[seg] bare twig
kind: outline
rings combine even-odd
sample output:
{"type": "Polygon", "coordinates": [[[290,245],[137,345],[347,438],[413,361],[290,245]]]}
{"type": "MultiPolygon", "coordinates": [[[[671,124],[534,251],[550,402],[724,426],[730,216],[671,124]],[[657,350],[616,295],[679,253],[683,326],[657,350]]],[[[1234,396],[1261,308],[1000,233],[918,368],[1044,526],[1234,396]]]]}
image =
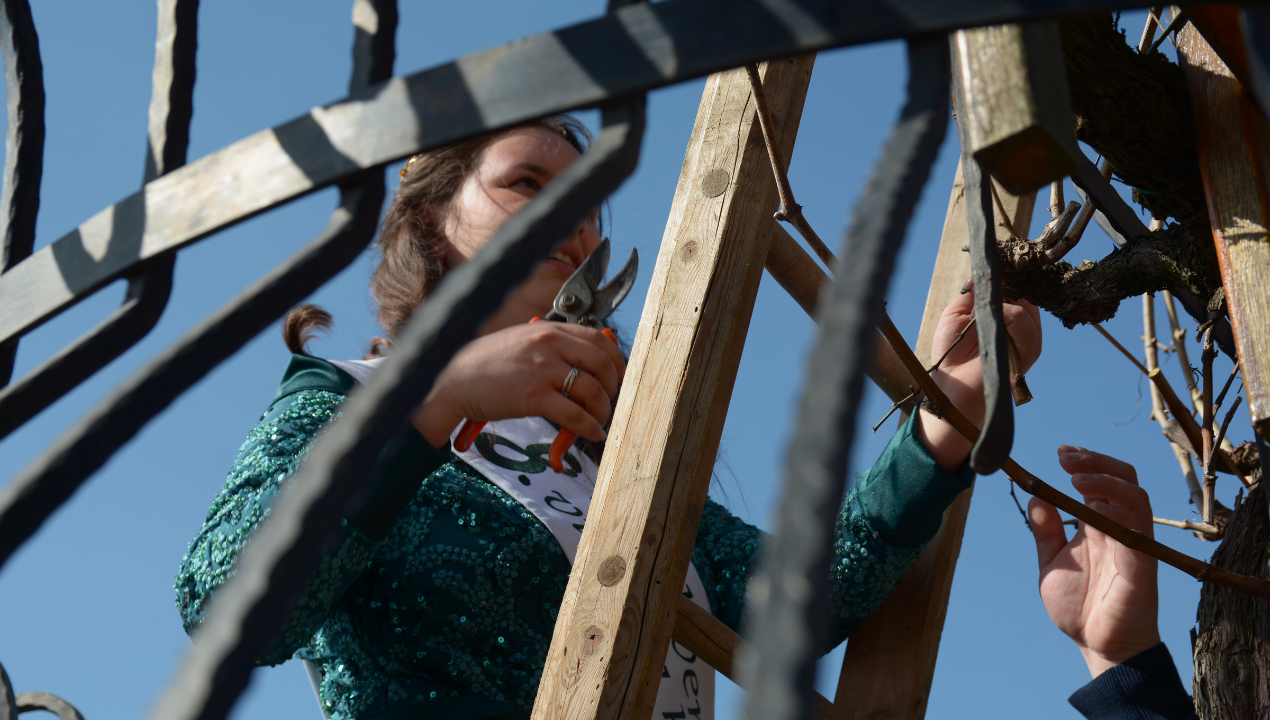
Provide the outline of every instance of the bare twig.
{"type": "Polygon", "coordinates": [[[1063,178],[1051,183],[1050,208],[1052,219],[1057,219],[1063,213],[1065,206],[1064,197],[1063,178]]]}
{"type": "Polygon", "coordinates": [[[1047,224],[1040,235],[1033,242],[1042,248],[1047,249],[1052,247],[1059,242],[1072,224],[1081,208],[1080,203],[1072,201],[1047,224]]]}
{"type": "Polygon", "coordinates": [[[1236,396],[1234,401],[1231,406],[1224,419],[1217,435],[1216,444],[1219,445],[1221,441],[1226,435],[1228,427],[1234,416],[1237,409],[1243,400],[1242,396],[1236,396]]]}
{"type": "MultiPolygon", "coordinates": [[[[1024,491],[1050,504],[1111,537],[1130,549],[1142,552],[1205,582],[1211,582],[1255,597],[1270,599],[1270,581],[1234,573],[1181,553],[1150,538],[1140,531],[1126,528],[1052,487],[1021,467],[1012,459],[1007,458],[1001,469],[1024,491]]],[[[897,354],[912,378],[940,412],[941,416],[973,444],[978,438],[980,430],[963,415],[928,375],[888,316],[884,312],[879,329],[897,354]]]]}
{"type": "Polygon", "coordinates": [[[1155,51],[1163,42],[1167,37],[1176,47],[1176,43],[1170,38],[1170,34],[1181,27],[1186,21],[1186,13],[1175,8],[1170,13],[1174,13],[1169,23],[1162,31],[1160,37],[1153,41],[1145,54],[1155,51]]]}
{"type": "Polygon", "coordinates": [[[1101,334],[1117,349],[1136,366],[1138,370],[1144,374],[1150,376],[1151,372],[1131,353],[1112,336],[1098,323],[1093,323],[1092,326],[1101,334]]]}
{"type": "Polygon", "coordinates": [[[1163,291],[1162,295],[1169,318],[1173,345],[1184,373],[1185,384],[1192,401],[1196,413],[1202,412],[1200,408],[1202,400],[1197,386],[1191,373],[1191,367],[1185,341],[1186,334],[1180,325],[1173,297],[1169,291],[1163,291]]]}
{"type": "Polygon", "coordinates": [[[1145,54],[1147,49],[1151,46],[1156,31],[1159,25],[1159,18],[1163,11],[1163,6],[1158,7],[1153,7],[1149,9],[1148,18],[1145,24],[1141,38],[1137,49],[1140,54],[1145,54]]]}
{"type": "Polygon", "coordinates": [[[892,406],[882,419],[877,422],[872,428],[872,432],[876,433],[879,427],[893,414],[903,405],[915,399],[921,392],[917,390],[913,390],[908,396],[894,402],[892,406]]]}
{"type": "MultiPolygon", "coordinates": [[[[1097,209],[1093,202],[1086,202],[1062,238],[1045,252],[1045,260],[1047,264],[1054,264],[1063,258],[1082,238],[1083,234],[1097,209]]],[[[1112,173],[1112,167],[1109,160],[1103,160],[1100,171],[1104,177],[1109,179],[1112,173]]]]}
{"type": "Polygon", "coordinates": [[[1203,411],[1201,425],[1203,458],[1202,463],[1204,477],[1203,490],[1204,494],[1203,517],[1206,523],[1212,524],[1214,516],[1213,499],[1215,488],[1216,475],[1211,466],[1215,449],[1213,439],[1213,408],[1211,402],[1213,397],[1212,364],[1217,354],[1212,337],[1212,327],[1210,323],[1204,332],[1204,342],[1201,356],[1203,387],[1203,411]]]}
{"type": "Polygon", "coordinates": [[[757,65],[748,63],[745,67],[750,82],[755,101],[761,131],[766,145],[776,182],[780,201],[780,208],[774,216],[778,221],[786,221],[793,225],[816,253],[823,263],[832,270],[837,267],[837,259],[805,219],[802,212],[802,206],[796,203],[788,178],[786,165],[777,146],[774,124],[765,97],[758,71],[757,65]]]}
{"type": "Polygon", "coordinates": [[[995,182],[989,180],[989,184],[996,208],[997,213],[1002,217],[998,225],[1005,228],[1011,237],[1024,237],[1021,233],[1017,232],[1009,215],[999,195],[995,182]]]}
{"type": "MultiPolygon", "coordinates": [[[[1146,375],[1159,390],[1166,406],[1184,432],[1192,447],[1198,450],[1203,446],[1202,433],[1198,424],[1178,397],[1159,369],[1149,370],[1140,363],[1135,356],[1126,349],[1096,322],[1090,324],[1101,334],[1142,372],[1146,375]]],[[[1224,471],[1241,478],[1246,484],[1250,481],[1243,477],[1227,452],[1219,448],[1215,454],[1219,467],[1224,471]]]]}
{"type": "Polygon", "coordinates": [[[959,333],[952,344],[948,347],[938,360],[934,363],[928,371],[928,373],[940,368],[943,362],[951,352],[964,338],[969,330],[975,323],[975,317],[971,318],[959,333]]]}
{"type": "MultiPolygon", "coordinates": [[[[1240,369],[1237,363],[1233,368],[1221,391],[1218,395],[1214,403],[1212,412],[1215,415],[1222,406],[1227,393],[1240,369]]],[[[1218,442],[1220,447],[1220,438],[1218,442]]]]}
{"type": "Polygon", "coordinates": [[[1014,338],[1007,335],[1007,357],[1012,398],[1015,405],[1020,406],[1029,402],[1034,399],[1026,380],[1014,338]]]}
{"type": "MultiPolygon", "coordinates": [[[[1170,292],[1164,290],[1162,294],[1169,317],[1174,346],[1183,372],[1184,380],[1194,408],[1193,416],[1202,414],[1202,396],[1194,377],[1186,348],[1186,332],[1181,328],[1173,298],[1170,292]]],[[[1234,447],[1228,438],[1223,440],[1220,446],[1223,452],[1229,455],[1234,452],[1234,447]]],[[[1241,479],[1246,487],[1251,487],[1252,481],[1250,476],[1240,475],[1241,479]]]]}
{"type": "MultiPolygon", "coordinates": [[[[928,374],[937,370],[952,351],[965,337],[975,322],[976,318],[972,317],[958,334],[954,340],[937,361],[927,370],[928,374]]],[[[921,396],[921,391],[910,386],[911,393],[907,396],[894,402],[892,406],[883,418],[871,429],[875,434],[878,429],[894,412],[907,403],[921,396]]]]}
{"type": "MultiPolygon", "coordinates": [[[[1171,353],[1176,351],[1171,345],[1167,345],[1157,339],[1156,342],[1156,348],[1157,352],[1171,353]]],[[[1140,339],[1146,340],[1146,336],[1139,334],[1140,339]]],[[[1149,298],[1149,294],[1143,296],[1149,298]]]]}
{"type": "MultiPolygon", "coordinates": [[[[1190,454],[1184,446],[1172,440],[1169,435],[1171,425],[1162,395],[1155,383],[1151,383],[1152,415],[1160,425],[1184,477],[1190,502],[1197,508],[1202,508],[1203,494],[1190,454]]],[[[1144,338],[1147,371],[1159,371],[1157,347],[1158,343],[1155,332],[1154,299],[1150,294],[1143,294],[1144,338]]]]}
{"type": "Polygon", "coordinates": [[[1190,530],[1198,534],[1209,536],[1204,539],[1218,539],[1222,537],[1222,529],[1204,522],[1197,522],[1186,520],[1174,520],[1163,518],[1153,517],[1153,522],[1157,524],[1190,530]]]}
{"type": "Polygon", "coordinates": [[[1031,529],[1030,520],[1026,512],[1022,507],[1020,502],[1015,493],[1013,481],[1007,480],[1010,494],[1024,521],[1026,529],[1031,529]]]}

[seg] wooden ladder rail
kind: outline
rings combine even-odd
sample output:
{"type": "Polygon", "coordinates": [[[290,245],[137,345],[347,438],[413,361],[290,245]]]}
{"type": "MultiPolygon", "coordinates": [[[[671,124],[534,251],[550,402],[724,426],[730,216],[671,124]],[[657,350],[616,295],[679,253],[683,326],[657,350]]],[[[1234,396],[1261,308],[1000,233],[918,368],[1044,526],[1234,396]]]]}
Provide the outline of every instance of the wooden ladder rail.
{"type": "MultiPolygon", "coordinates": [[[[748,326],[771,239],[777,191],[757,119],[748,78],[740,69],[709,76],[695,123],[601,466],[589,515],[559,613],[533,711],[535,720],[622,718],[648,720],[679,611],[680,599],[748,326]]],[[[765,63],[760,69],[783,157],[790,158],[815,55],[808,55],[765,63]]]]}
{"type": "MultiPolygon", "coordinates": [[[[605,521],[588,523],[561,610],[534,712],[534,718],[649,717],[659,678],[657,673],[671,637],[736,683],[735,657],[745,642],[734,631],[674,590],[632,600],[632,576],[641,575],[645,589],[656,572],[640,571],[640,564],[673,564],[657,550],[670,539],[681,571],[656,585],[681,588],[692,546],[758,283],[752,260],[765,243],[764,267],[812,317],[820,290],[830,278],[765,209],[774,205],[775,191],[742,70],[710,77],[697,118],[650,295],[641,326],[629,368],[649,365],[648,349],[640,343],[649,328],[666,325],[667,309],[684,310],[684,288],[668,287],[667,275],[683,274],[678,265],[731,260],[730,296],[718,298],[720,267],[693,281],[693,314],[706,315],[709,301],[732,305],[731,311],[715,315],[715,330],[728,314],[732,323],[723,331],[728,348],[716,358],[710,409],[681,408],[709,427],[697,430],[692,440],[698,451],[690,466],[670,465],[671,472],[637,479],[644,485],[642,535],[633,532],[630,485],[614,482],[617,451],[607,453],[591,514],[605,521]],[[705,146],[707,136],[747,138],[731,157],[705,146]],[[725,257],[724,234],[735,244],[748,245],[749,258],[725,257]],[[706,215],[707,227],[699,227],[702,205],[717,209],[721,205],[736,216],[706,215]],[[704,162],[722,158],[742,171],[733,174],[704,162]],[[628,595],[622,603],[609,596],[621,587],[628,595]],[[660,528],[647,517],[665,511],[660,528]],[[570,649],[575,658],[571,671],[566,664],[570,649]],[[628,536],[625,549],[615,534],[628,536]],[[613,582],[614,568],[621,565],[621,575],[613,582]],[[631,564],[621,551],[636,556],[631,564]]],[[[916,588],[927,610],[917,624],[927,631],[916,635],[889,619],[865,624],[883,632],[899,632],[906,654],[924,656],[932,669],[969,498],[967,493],[949,512],[942,530],[910,575],[936,573],[947,577],[933,597],[916,588]],[[937,617],[932,638],[930,616],[937,617]]],[[[780,61],[774,86],[770,66],[763,66],[764,83],[778,119],[785,158],[789,158],[813,60],[812,56],[780,61]]],[[[961,271],[940,267],[964,259],[965,216],[952,220],[959,195],[955,185],[922,333],[919,350],[929,356],[932,305],[942,298],[933,319],[952,296],[934,286],[961,271]],[[953,235],[962,239],[949,255],[953,235]]],[[[909,377],[888,343],[878,342],[870,378],[894,401],[908,395],[909,377]]],[[[631,418],[634,397],[653,405],[655,392],[627,392],[617,408],[609,448],[621,448],[618,431],[640,433],[631,418]]],[[[840,681],[836,704],[818,696],[814,711],[824,720],[857,717],[840,681]]],[[[881,693],[924,712],[930,673],[924,681],[896,693],[893,683],[881,693]]],[[[1030,219],[1034,194],[1022,201],[1003,192],[1005,203],[1017,211],[1011,220],[1030,219]]],[[[691,357],[682,356],[659,367],[659,373],[673,366],[680,375],[692,373],[691,357]]],[[[676,413],[662,411],[663,442],[669,443],[676,413]]],[[[623,448],[635,456],[634,471],[647,456],[646,446],[623,448]]],[[[849,676],[857,653],[844,660],[843,677],[849,676]]],[[[888,603],[906,592],[907,575],[888,603]]]]}
{"type": "MultiPolygon", "coordinates": [[[[823,718],[900,718],[916,720],[924,716],[955,569],[971,499],[970,491],[961,495],[945,513],[943,525],[924,553],[897,585],[885,602],[848,641],[834,703],[818,696],[816,711],[823,718]]],[[[915,352],[930,363],[932,339],[943,309],[959,292],[970,271],[968,254],[960,249],[968,242],[961,171],[959,166],[952,190],[915,352]]],[[[780,224],[775,224],[765,268],[779,284],[812,317],[820,290],[830,278],[780,224]]],[[[732,654],[745,643],[735,632],[688,601],[682,603],[674,634],[675,641],[696,653],[732,681],[732,654]]],[[[870,378],[894,401],[908,394],[909,375],[886,342],[878,342],[870,378]]],[[[1010,227],[1025,235],[1031,222],[1036,193],[1016,197],[997,186],[1008,218],[996,218],[999,236],[1006,236],[1010,227]]]]}

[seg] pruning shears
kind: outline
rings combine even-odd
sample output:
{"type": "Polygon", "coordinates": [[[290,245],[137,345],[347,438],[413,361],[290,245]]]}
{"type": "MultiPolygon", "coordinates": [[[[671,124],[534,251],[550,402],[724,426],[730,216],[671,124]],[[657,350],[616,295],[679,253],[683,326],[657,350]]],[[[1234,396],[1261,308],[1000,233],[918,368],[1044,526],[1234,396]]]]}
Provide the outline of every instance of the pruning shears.
{"type": "MultiPolygon", "coordinates": [[[[601,285],[606,272],[610,255],[610,244],[607,237],[566,281],[554,299],[552,308],[543,319],[600,328],[603,335],[617,345],[616,334],[602,323],[620,304],[630,292],[638,271],[638,254],[634,248],[624,266],[607,284],[601,285]]],[[[563,457],[576,438],[576,434],[562,427],[551,447],[548,459],[553,470],[560,473],[563,469],[563,457]]],[[[453,444],[455,451],[463,452],[469,449],[485,425],[484,421],[465,420],[453,444]]],[[[541,318],[535,317],[530,322],[538,322],[541,318]]]]}

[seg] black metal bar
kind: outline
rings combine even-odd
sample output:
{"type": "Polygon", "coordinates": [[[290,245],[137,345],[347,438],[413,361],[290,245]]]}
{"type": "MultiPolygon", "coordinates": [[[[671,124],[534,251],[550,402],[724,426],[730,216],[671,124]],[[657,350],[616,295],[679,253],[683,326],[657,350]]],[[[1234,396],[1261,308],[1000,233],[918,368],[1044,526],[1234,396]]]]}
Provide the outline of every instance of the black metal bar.
{"type": "Polygon", "coordinates": [[[19,336],[73,302],[126,272],[138,261],[181,246],[370,167],[533,118],[605,102],[751,62],[817,50],[976,25],[1052,17],[1075,12],[1119,9],[1140,4],[1126,0],[1020,0],[1007,4],[960,0],[668,0],[625,6],[602,18],[470,55],[456,61],[353,94],[349,98],[243,140],[147,186],[146,192],[117,204],[141,208],[142,218],[118,237],[101,237],[100,224],[86,224],[0,279],[0,341],[19,336]],[[90,263],[74,260],[85,243],[108,248],[105,258],[90,263]],[[215,204],[206,200],[215,186],[215,204]],[[11,303],[21,293],[23,304],[11,303]]]}
{"type": "Polygon", "coordinates": [[[1270,8],[1245,4],[1241,7],[1240,16],[1241,32],[1248,61],[1248,70],[1250,78],[1250,90],[1253,94],[1264,117],[1270,120],[1270,8]]]}
{"type": "Polygon", "coordinates": [[[361,93],[370,87],[392,77],[395,58],[395,37],[399,19],[397,0],[355,0],[353,14],[354,31],[353,66],[349,84],[349,95],[361,93]]]}
{"type": "MultiPolygon", "coordinates": [[[[352,262],[373,238],[384,196],[383,170],[381,166],[359,174],[347,187],[341,188],[341,202],[326,230],[288,261],[280,265],[134,374],[57,440],[0,492],[0,565],[123,444],[184,391],[294,305],[352,262]]],[[[370,11],[387,6],[391,17],[373,40],[355,43],[353,83],[377,81],[390,74],[396,23],[395,0],[356,0],[370,11]]]]}
{"type": "Polygon", "coordinates": [[[30,691],[19,694],[16,698],[16,706],[18,714],[35,711],[44,711],[54,714],[61,720],[84,720],[82,714],[72,705],[63,699],[50,693],[35,691],[30,691]]]}
{"type": "MultiPolygon", "coordinates": [[[[1003,313],[1003,294],[993,206],[991,180],[969,152],[964,123],[958,122],[958,128],[963,150],[961,156],[972,275],[975,290],[974,307],[984,389],[985,413],[981,432],[971,451],[969,464],[979,474],[995,473],[1009,456],[1014,436],[1014,421],[1008,362],[1008,338],[1003,313]]],[[[957,53],[955,46],[951,50],[954,66],[954,98],[958,119],[966,117],[960,71],[956,69],[957,53]]]]}
{"type": "MultiPolygon", "coordinates": [[[[0,222],[4,223],[3,237],[0,241],[0,273],[4,273],[32,253],[39,205],[45,131],[44,120],[45,95],[38,37],[27,0],[4,0],[0,9],[0,52],[3,56],[7,94],[7,128],[3,187],[0,191],[0,222]]],[[[17,338],[0,343],[0,388],[11,379],[17,347],[17,338]]]]}
{"type": "Polygon", "coordinates": [[[12,687],[11,681],[2,664],[0,664],[0,720],[17,720],[18,713],[17,709],[16,700],[12,687]]]}
{"type": "Polygon", "coordinates": [[[226,716],[247,682],[251,669],[280,624],[291,598],[315,567],[326,539],[339,528],[339,519],[348,515],[350,502],[362,488],[369,468],[391,435],[397,432],[454,353],[472,338],[475,330],[501,303],[508,289],[519,284],[539,261],[628,177],[636,165],[643,128],[643,98],[605,112],[605,128],[586,155],[555,179],[533,201],[507,222],[478,256],[448,273],[394,344],[394,352],[365,386],[358,388],[343,406],[343,418],[317,442],[303,467],[274,504],[269,521],[260,527],[238,560],[234,576],[218,590],[207,619],[174,678],[149,715],[156,720],[219,720],[226,716]]]}
{"type": "Polygon", "coordinates": [[[199,0],[159,0],[158,9],[156,56],[153,77],[143,185],[185,165],[193,110],[193,92],[196,76],[197,22],[199,0]]]}
{"type": "Polygon", "coordinates": [[[149,362],[80,419],[0,492],[0,565],[120,447],[173,400],[285,312],[352,262],[373,238],[383,198],[382,169],[376,169],[353,190],[346,192],[327,229],[306,247],[242,293],[149,362]]]}
{"type": "Polygon", "coordinates": [[[155,259],[160,266],[152,270],[148,268],[141,276],[130,280],[124,303],[98,326],[21,378],[0,390],[0,440],[5,437],[134,345],[158,322],[170,293],[173,267],[172,255],[155,259]]]}
{"type": "Polygon", "coordinates": [[[828,576],[836,525],[865,376],[890,277],[910,219],[946,131],[948,107],[948,51],[945,37],[910,39],[908,49],[910,71],[906,104],[857,207],[842,249],[840,271],[817,311],[820,334],[808,365],[797,430],[787,455],[785,484],[775,536],[764,551],[755,585],[750,635],[754,649],[746,717],[778,720],[810,717],[816,659],[829,648],[823,647],[828,607],[828,576]]]}
{"type": "MultiPolygon", "coordinates": [[[[0,440],[140,341],[157,323],[169,299],[176,252],[172,250],[142,264],[130,279],[123,304],[99,325],[16,382],[0,390],[0,440]]],[[[193,110],[198,0],[160,0],[158,7],[156,54],[148,127],[144,183],[185,165],[193,110]]]]}

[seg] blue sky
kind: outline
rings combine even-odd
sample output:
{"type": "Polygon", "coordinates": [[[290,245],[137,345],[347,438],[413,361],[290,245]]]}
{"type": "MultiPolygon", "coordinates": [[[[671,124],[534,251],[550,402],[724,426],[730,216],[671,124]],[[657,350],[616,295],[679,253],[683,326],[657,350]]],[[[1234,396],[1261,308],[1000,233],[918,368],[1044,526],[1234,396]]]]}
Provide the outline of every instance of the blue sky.
{"type": "MultiPolygon", "coordinates": [[[[173,604],[173,572],[248,431],[267,404],[288,356],[274,325],[182,397],[111,460],[0,572],[0,656],[18,691],[41,690],[65,696],[91,720],[135,719],[146,712],[188,644],[173,604]]],[[[1024,706],[1032,718],[1077,718],[1064,698],[1089,678],[1077,650],[1048,621],[1036,591],[1035,549],[1010,496],[1001,474],[978,479],[931,692],[929,718],[1014,716],[1024,706]]],[[[42,247],[137,188],[142,176],[156,15],[153,3],[35,3],[46,77],[48,137],[37,246],[42,247]]],[[[350,3],[222,0],[202,3],[191,160],[343,95],[349,73],[350,3]]],[[[1150,416],[1150,393],[1133,368],[1090,328],[1067,330],[1046,314],[1044,355],[1028,377],[1036,400],[1019,410],[1014,457],[1051,484],[1071,492],[1053,449],[1060,443],[1084,445],[1134,462],[1160,517],[1192,518],[1177,465],[1150,416]]],[[[199,242],[179,254],[173,298],[157,328],[136,347],[0,444],[0,469],[6,482],[97,400],[154,354],[320,231],[336,201],[326,190],[199,242]]],[[[792,184],[810,222],[834,247],[900,106],[906,70],[900,43],[821,53],[816,65],[791,166],[792,184]]],[[[768,528],[779,493],[779,476],[815,325],[767,276],[760,291],[721,446],[714,496],[749,521],[768,528]]],[[[652,93],[641,167],[612,200],[609,231],[617,258],[636,246],[646,260],[639,284],[616,318],[629,335],[635,330],[703,84],[695,81],[652,93]]],[[[541,3],[471,0],[464,3],[403,3],[396,72],[402,75],[526,35],[567,25],[603,12],[599,0],[541,3]]],[[[912,224],[888,300],[890,313],[910,341],[915,340],[956,164],[956,134],[951,130],[912,224]]],[[[311,298],[334,312],[337,326],[313,351],[334,359],[359,357],[375,329],[366,287],[373,259],[366,255],[311,298]]],[[[236,719],[320,716],[299,663],[259,671],[235,712],[236,719]]],[[[117,283],[23,339],[16,374],[23,374],[103,318],[123,297],[117,283]]],[[[1189,635],[1200,585],[1166,566],[1161,569],[1161,633],[1189,682],[1189,635]]],[[[872,387],[862,413],[852,472],[864,470],[881,451],[894,425],[868,433],[890,404],[872,387]]],[[[1140,304],[1135,298],[1106,327],[1128,347],[1140,349],[1140,304]]],[[[1160,540],[1206,560],[1214,548],[1177,529],[1159,528],[1160,540]]],[[[1111,249],[1109,240],[1093,226],[1072,256],[1098,259],[1111,249]]],[[[720,718],[738,716],[742,693],[721,679],[717,711],[720,718]]],[[[832,697],[841,648],[823,662],[822,690],[832,697]]],[[[1126,14],[1122,23],[1136,40],[1144,15],[1126,14]]],[[[1230,429],[1236,443],[1251,436],[1242,416],[1230,429]]],[[[1230,505],[1235,483],[1223,475],[1218,496],[1230,505]]],[[[1181,388],[1176,358],[1166,357],[1166,373],[1181,388]]],[[[1218,377],[1231,366],[1221,358],[1218,377]]]]}

